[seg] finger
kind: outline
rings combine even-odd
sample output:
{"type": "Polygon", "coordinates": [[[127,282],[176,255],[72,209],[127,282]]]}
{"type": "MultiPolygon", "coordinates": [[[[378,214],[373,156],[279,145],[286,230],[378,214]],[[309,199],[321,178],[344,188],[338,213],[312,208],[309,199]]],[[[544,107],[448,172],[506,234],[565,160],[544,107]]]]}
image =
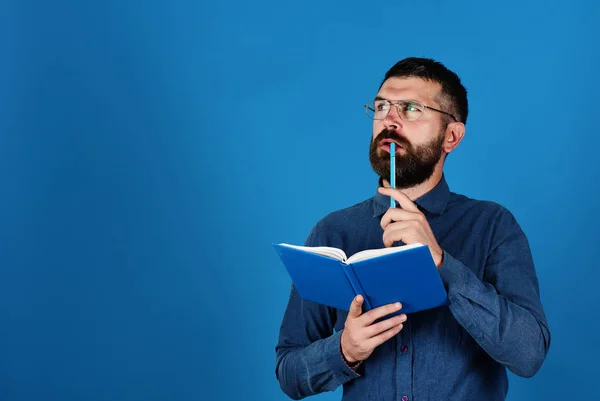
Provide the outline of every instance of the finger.
{"type": "Polygon", "coordinates": [[[400,204],[401,208],[409,211],[416,212],[420,212],[418,208],[414,202],[406,195],[398,189],[385,187],[380,187],[379,192],[384,195],[389,196],[396,200],[400,204]]]}
{"type": "Polygon", "coordinates": [[[348,317],[355,318],[361,315],[362,313],[362,305],[364,301],[363,297],[359,293],[353,300],[350,306],[349,310],[348,317]]]}
{"type": "Polygon", "coordinates": [[[400,324],[393,327],[366,341],[364,345],[369,349],[373,349],[382,344],[399,333],[403,328],[403,324],[400,324]]]}
{"type": "Polygon", "coordinates": [[[369,326],[376,320],[380,318],[388,315],[392,313],[396,312],[401,309],[402,306],[400,302],[385,305],[372,309],[365,313],[361,317],[361,325],[365,326],[369,326]]]}
{"type": "Polygon", "coordinates": [[[415,242],[414,240],[416,237],[414,228],[413,223],[409,222],[402,222],[400,223],[396,223],[393,225],[388,226],[388,229],[384,231],[382,239],[385,247],[391,247],[396,241],[401,241],[405,244],[410,244],[415,242]]]}
{"type": "Polygon", "coordinates": [[[403,209],[394,209],[390,208],[382,217],[380,221],[381,228],[385,230],[388,225],[394,222],[403,221],[407,221],[418,220],[422,214],[408,211],[403,209]]]}
{"type": "Polygon", "coordinates": [[[374,324],[368,327],[366,332],[367,338],[371,338],[376,336],[389,329],[399,325],[403,323],[407,320],[407,316],[405,314],[401,314],[384,320],[374,324]]]}

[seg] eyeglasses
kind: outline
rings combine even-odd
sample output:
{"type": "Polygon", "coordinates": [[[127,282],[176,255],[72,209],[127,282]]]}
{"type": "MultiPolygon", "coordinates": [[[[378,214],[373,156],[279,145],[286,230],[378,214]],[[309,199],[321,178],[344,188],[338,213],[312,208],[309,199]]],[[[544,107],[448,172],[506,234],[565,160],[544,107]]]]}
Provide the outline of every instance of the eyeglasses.
{"type": "Polygon", "coordinates": [[[409,121],[414,121],[419,119],[424,113],[427,108],[452,117],[455,122],[459,120],[453,115],[444,111],[427,106],[420,102],[413,100],[404,100],[396,102],[391,102],[384,99],[377,99],[364,106],[368,117],[375,120],[382,120],[387,117],[393,105],[396,106],[399,116],[403,119],[409,121]]]}

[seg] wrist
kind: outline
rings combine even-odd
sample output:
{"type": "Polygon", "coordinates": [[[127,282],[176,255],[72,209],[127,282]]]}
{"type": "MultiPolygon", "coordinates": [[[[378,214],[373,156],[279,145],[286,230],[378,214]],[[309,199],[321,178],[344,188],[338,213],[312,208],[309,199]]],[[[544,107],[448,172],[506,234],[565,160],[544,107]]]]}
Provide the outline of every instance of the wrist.
{"type": "Polygon", "coordinates": [[[344,353],[343,340],[343,332],[340,341],[340,354],[345,364],[352,368],[357,366],[361,362],[350,355],[345,352],[344,353]]]}
{"type": "Polygon", "coordinates": [[[340,354],[344,362],[349,368],[354,369],[358,367],[361,363],[361,361],[355,360],[352,358],[347,358],[344,353],[341,347],[340,348],[340,354]]]}
{"type": "Polygon", "coordinates": [[[346,356],[346,355],[341,348],[340,351],[342,358],[347,365],[351,367],[355,367],[354,366],[359,364],[361,362],[349,356],[346,356]]]}

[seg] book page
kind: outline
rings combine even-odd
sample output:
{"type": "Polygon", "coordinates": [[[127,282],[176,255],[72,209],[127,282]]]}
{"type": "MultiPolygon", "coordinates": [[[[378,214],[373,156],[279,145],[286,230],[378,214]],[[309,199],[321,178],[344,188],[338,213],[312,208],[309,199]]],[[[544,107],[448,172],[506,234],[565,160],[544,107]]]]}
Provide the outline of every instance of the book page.
{"type": "Polygon", "coordinates": [[[413,244],[400,246],[387,248],[374,249],[364,250],[357,253],[348,258],[347,263],[352,263],[392,253],[404,251],[422,246],[424,245],[420,243],[415,243],[413,244]]]}
{"type": "Polygon", "coordinates": [[[280,245],[289,247],[324,256],[340,260],[340,261],[345,262],[347,257],[344,251],[340,249],[331,247],[310,247],[293,245],[282,243],[280,245]]]}

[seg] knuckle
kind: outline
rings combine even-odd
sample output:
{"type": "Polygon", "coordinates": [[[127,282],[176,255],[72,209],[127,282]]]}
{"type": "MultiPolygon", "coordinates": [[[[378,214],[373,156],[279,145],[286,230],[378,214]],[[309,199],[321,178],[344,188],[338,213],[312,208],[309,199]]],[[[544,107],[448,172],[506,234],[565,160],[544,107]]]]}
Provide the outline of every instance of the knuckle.
{"type": "Polygon", "coordinates": [[[375,335],[383,331],[384,330],[384,326],[383,328],[382,325],[383,322],[378,322],[380,323],[373,324],[370,328],[370,334],[375,335]]]}
{"type": "Polygon", "coordinates": [[[394,330],[388,330],[390,331],[386,332],[384,337],[383,337],[386,341],[388,340],[397,334],[398,332],[394,330]]]}

